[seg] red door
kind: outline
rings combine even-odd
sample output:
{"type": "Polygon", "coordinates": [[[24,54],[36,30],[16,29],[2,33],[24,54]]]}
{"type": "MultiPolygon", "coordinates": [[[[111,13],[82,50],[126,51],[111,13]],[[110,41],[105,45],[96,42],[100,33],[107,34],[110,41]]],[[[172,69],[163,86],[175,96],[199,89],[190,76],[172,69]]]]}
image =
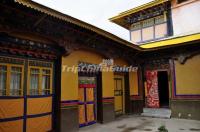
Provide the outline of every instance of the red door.
{"type": "Polygon", "coordinates": [[[158,82],[157,71],[148,71],[146,72],[147,86],[147,107],[154,108],[158,108],[159,106],[159,102],[158,87],[158,82]]]}

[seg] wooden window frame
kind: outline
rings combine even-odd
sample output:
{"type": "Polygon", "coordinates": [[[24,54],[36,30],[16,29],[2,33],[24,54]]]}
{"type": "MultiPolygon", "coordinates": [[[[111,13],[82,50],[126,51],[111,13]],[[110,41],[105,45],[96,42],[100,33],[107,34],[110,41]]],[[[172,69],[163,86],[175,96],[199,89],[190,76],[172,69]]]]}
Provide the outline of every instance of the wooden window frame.
{"type": "MultiPolygon", "coordinates": [[[[159,39],[163,38],[167,37],[166,36],[158,38],[156,38],[155,33],[155,27],[158,25],[166,23],[167,24],[166,12],[164,12],[163,15],[161,15],[151,18],[149,18],[149,20],[151,19],[153,19],[154,23],[153,21],[153,25],[147,26],[143,26],[143,24],[146,20],[147,22],[148,19],[141,21],[134,24],[136,24],[140,23],[141,27],[140,25],[140,28],[135,28],[135,29],[131,27],[131,32],[134,31],[140,30],[141,34],[141,41],[140,41],[136,43],[141,43],[150,41],[159,39]],[[143,29],[144,29],[149,27],[153,27],[153,39],[147,40],[144,41],[143,38],[143,29]],[[160,22],[156,23],[156,18],[160,16],[163,16],[164,17],[164,21],[162,22],[160,22]]],[[[132,38],[134,37],[131,36],[131,38],[132,38]]],[[[131,39],[131,40],[132,41],[134,40],[131,39]]],[[[133,23],[132,25],[134,25],[133,23]]],[[[131,33],[129,34],[131,35],[131,33]]]]}
{"type": "MultiPolygon", "coordinates": [[[[43,76],[49,76],[49,82],[50,80],[49,84],[50,82],[49,87],[48,89],[46,88],[41,90],[42,92],[45,91],[49,91],[50,93],[48,94],[52,94],[52,69],[48,68],[49,69],[43,68],[41,69],[42,73],[41,71],[41,78],[42,76],[41,81],[43,81],[43,76]],[[51,72],[48,74],[43,74],[43,70],[47,70],[51,72]]],[[[42,86],[41,87],[42,89],[42,86]]]]}
{"type": "Polygon", "coordinates": [[[154,25],[154,26],[157,25],[164,23],[168,22],[167,21],[166,19],[166,15],[160,15],[156,17],[154,17],[154,22],[155,20],[154,25]],[[158,18],[159,17],[163,17],[163,21],[162,22],[158,21],[160,22],[156,22],[156,18],[158,18]]]}
{"type": "Polygon", "coordinates": [[[2,66],[6,66],[7,67],[6,78],[6,95],[1,95],[4,96],[23,96],[23,92],[24,88],[23,90],[24,83],[23,85],[24,79],[24,65],[13,64],[1,63],[0,64],[2,66]],[[17,67],[22,69],[21,74],[21,85],[19,86],[21,86],[19,90],[21,91],[19,95],[10,95],[10,87],[11,83],[10,85],[11,77],[11,68],[13,67],[17,67]]]}
{"type": "Polygon", "coordinates": [[[142,26],[141,26],[144,29],[145,28],[151,27],[155,25],[155,17],[154,18],[149,18],[149,19],[144,20],[141,23],[142,26]],[[151,22],[151,23],[150,22],[151,22]],[[149,23],[150,23],[150,24],[149,23]],[[146,24],[146,25],[145,25],[146,24]]]}
{"type": "MultiPolygon", "coordinates": [[[[27,91],[27,95],[31,95],[30,92],[30,79],[31,69],[38,69],[39,71],[39,85],[38,83],[39,89],[39,94],[38,95],[44,95],[42,93],[42,78],[44,74],[41,72],[44,70],[49,70],[50,72],[50,74],[48,74],[50,77],[50,88],[48,89],[44,89],[46,90],[50,90],[50,93],[48,94],[44,94],[47,95],[52,94],[52,87],[53,83],[52,76],[53,72],[52,74],[53,69],[51,68],[46,67],[34,66],[28,66],[28,76],[27,91]]],[[[37,96],[37,95],[33,95],[33,96],[37,96]]]]}
{"type": "Polygon", "coordinates": [[[141,22],[137,22],[131,25],[131,30],[138,30],[142,28],[142,26],[141,22]],[[141,26],[138,26],[139,25],[141,26]]]}

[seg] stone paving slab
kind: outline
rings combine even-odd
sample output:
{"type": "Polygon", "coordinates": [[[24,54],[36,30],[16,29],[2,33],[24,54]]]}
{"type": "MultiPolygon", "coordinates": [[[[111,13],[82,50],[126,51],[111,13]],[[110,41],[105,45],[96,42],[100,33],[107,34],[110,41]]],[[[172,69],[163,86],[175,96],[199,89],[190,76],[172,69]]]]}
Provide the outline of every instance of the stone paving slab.
{"type": "Polygon", "coordinates": [[[168,130],[168,132],[200,132],[200,121],[183,119],[177,119],[173,118],[169,119],[153,118],[149,117],[133,116],[123,116],[110,123],[102,124],[94,124],[96,125],[89,126],[82,128],[79,129],[79,132],[158,132],[158,129],[161,125],[165,125],[168,130]]]}

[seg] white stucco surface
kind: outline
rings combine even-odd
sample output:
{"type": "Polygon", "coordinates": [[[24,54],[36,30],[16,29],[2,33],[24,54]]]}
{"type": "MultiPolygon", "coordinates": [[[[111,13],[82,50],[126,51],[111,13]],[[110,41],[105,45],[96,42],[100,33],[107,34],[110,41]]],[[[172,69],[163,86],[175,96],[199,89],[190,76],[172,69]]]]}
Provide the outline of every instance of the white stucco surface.
{"type": "Polygon", "coordinates": [[[173,27],[174,35],[187,34],[200,32],[200,0],[190,0],[185,4],[183,3],[179,5],[175,4],[172,7],[172,15],[173,27]]]}

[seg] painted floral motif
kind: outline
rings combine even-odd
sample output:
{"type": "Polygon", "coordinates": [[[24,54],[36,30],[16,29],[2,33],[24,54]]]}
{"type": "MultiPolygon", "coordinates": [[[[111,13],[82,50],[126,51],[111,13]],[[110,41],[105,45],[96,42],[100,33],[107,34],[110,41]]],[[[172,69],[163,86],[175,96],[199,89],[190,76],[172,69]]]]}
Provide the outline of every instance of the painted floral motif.
{"type": "Polygon", "coordinates": [[[159,102],[158,87],[158,82],[157,75],[157,71],[148,71],[146,72],[147,84],[147,106],[153,108],[158,108],[159,106],[159,102]]]}

